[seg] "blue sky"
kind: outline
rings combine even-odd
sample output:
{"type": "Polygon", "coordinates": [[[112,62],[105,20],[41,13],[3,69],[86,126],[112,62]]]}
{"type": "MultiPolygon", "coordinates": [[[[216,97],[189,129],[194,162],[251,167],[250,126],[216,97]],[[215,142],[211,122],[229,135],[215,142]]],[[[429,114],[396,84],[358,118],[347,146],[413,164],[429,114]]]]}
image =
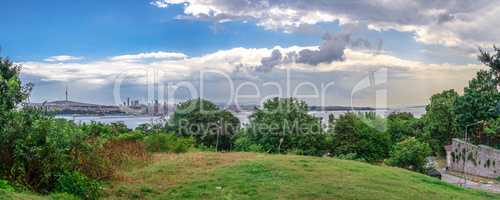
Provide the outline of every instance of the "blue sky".
{"type": "MultiPolygon", "coordinates": [[[[423,104],[433,92],[449,88],[460,90],[480,67],[474,57],[477,47],[496,43],[496,28],[491,29],[499,5],[488,1],[481,1],[485,6],[451,1],[432,3],[405,1],[395,3],[364,1],[355,2],[282,0],[278,1],[178,0],[83,0],[73,1],[59,0],[47,1],[7,0],[2,2],[0,41],[3,56],[7,56],[24,66],[23,80],[34,82],[36,86],[33,95],[33,101],[61,99],[60,89],[68,85],[81,91],[74,98],[81,101],[99,101],[96,103],[117,104],[111,95],[99,95],[111,92],[113,81],[123,70],[148,69],[156,67],[169,72],[160,82],[192,81],[200,70],[213,69],[222,70],[235,79],[250,80],[264,82],[273,80],[269,74],[278,73],[288,69],[297,75],[294,81],[314,81],[332,78],[328,81],[343,82],[336,84],[336,91],[327,95],[332,104],[347,104],[349,91],[368,73],[389,67],[389,100],[391,105],[406,105],[423,104]],[[400,85],[411,87],[419,84],[417,98],[409,99],[400,85]],[[410,14],[404,10],[417,10],[410,14]],[[467,24],[475,30],[466,29],[467,24]],[[423,76],[428,72],[433,76],[423,76]]],[[[139,75],[126,82],[131,90],[124,89],[122,95],[142,99],[144,82],[139,75]]],[[[361,99],[358,104],[373,104],[373,100],[361,99]]],[[[222,94],[205,97],[216,99],[222,94]]]]}
{"type": "Polygon", "coordinates": [[[10,30],[0,32],[0,40],[4,53],[17,60],[25,60],[42,59],[50,56],[63,54],[78,55],[83,55],[89,58],[98,58],[116,55],[152,51],[179,51],[194,56],[212,52],[217,50],[243,46],[253,48],[274,46],[305,45],[318,43],[318,36],[303,34],[288,34],[281,32],[272,32],[263,30],[250,23],[231,23],[220,25],[223,30],[215,33],[211,28],[215,23],[203,21],[194,21],[188,22],[175,19],[177,15],[182,14],[182,6],[176,5],[166,9],[162,9],[149,4],[148,0],[105,1],[87,0],[74,1],[58,0],[49,2],[21,0],[22,1],[7,1],[2,4],[3,10],[0,14],[1,19],[9,19],[0,21],[0,25],[10,30]]]}

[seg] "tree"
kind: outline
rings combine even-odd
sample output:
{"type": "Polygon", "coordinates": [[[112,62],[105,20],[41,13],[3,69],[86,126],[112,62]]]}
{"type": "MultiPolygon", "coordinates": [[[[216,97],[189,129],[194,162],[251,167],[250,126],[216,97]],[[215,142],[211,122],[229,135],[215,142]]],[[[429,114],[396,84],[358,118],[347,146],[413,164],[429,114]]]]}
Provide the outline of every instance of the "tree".
{"type": "MultiPolygon", "coordinates": [[[[497,109],[496,108],[499,101],[500,103],[500,95],[491,71],[482,70],[477,73],[475,78],[470,81],[468,86],[464,90],[464,95],[457,98],[455,105],[455,112],[457,115],[457,120],[461,132],[465,132],[465,126],[481,121],[485,122],[498,117],[497,109]]],[[[485,143],[490,143],[490,137],[483,137],[482,130],[482,124],[477,124],[479,125],[467,127],[469,132],[473,136],[474,142],[485,143]]]]}
{"type": "Polygon", "coordinates": [[[369,162],[381,160],[387,157],[390,149],[390,137],[386,132],[380,131],[364,122],[360,117],[353,113],[347,113],[342,115],[337,119],[334,130],[333,141],[334,154],[338,156],[343,155],[355,155],[355,159],[363,159],[369,162]]]}
{"type": "Polygon", "coordinates": [[[426,136],[426,140],[432,147],[435,152],[440,153],[444,153],[444,146],[451,143],[451,139],[458,136],[458,132],[456,120],[456,116],[454,108],[455,102],[457,101],[458,95],[454,90],[446,90],[442,92],[434,95],[430,99],[430,103],[426,107],[426,114],[422,118],[424,122],[424,129],[426,136]]]}
{"type": "Polygon", "coordinates": [[[493,48],[494,54],[491,53],[485,50],[480,48],[479,51],[480,51],[480,55],[478,56],[478,60],[490,68],[490,73],[494,76],[494,80],[497,88],[497,90],[500,85],[500,49],[495,46],[493,46],[493,48]]]}
{"type": "Polygon", "coordinates": [[[387,130],[388,134],[391,136],[391,140],[393,143],[397,143],[407,138],[408,137],[417,135],[416,134],[415,127],[412,126],[414,122],[414,120],[416,120],[411,113],[401,112],[394,112],[396,113],[391,113],[387,118],[387,125],[388,123],[387,130]]]}
{"type": "Polygon", "coordinates": [[[201,99],[195,99],[184,102],[177,106],[176,110],[167,124],[167,129],[168,131],[177,133],[177,135],[186,136],[193,136],[197,144],[209,147],[214,147],[218,146],[219,149],[224,149],[226,150],[231,148],[233,135],[237,132],[240,127],[240,121],[229,111],[219,109],[216,105],[209,101],[201,99]]]}
{"type": "Polygon", "coordinates": [[[28,98],[33,84],[22,85],[19,76],[21,68],[21,65],[14,64],[12,61],[7,58],[0,57],[0,126],[5,122],[5,113],[17,107],[15,106],[28,98]]]}
{"type": "Polygon", "coordinates": [[[326,144],[325,135],[321,134],[320,119],[309,114],[307,104],[303,101],[292,98],[274,98],[266,101],[261,108],[257,109],[250,117],[250,123],[248,129],[248,135],[254,144],[262,145],[265,151],[276,153],[284,153],[292,151],[299,151],[307,155],[321,155],[326,149],[326,144]]]}
{"type": "Polygon", "coordinates": [[[428,144],[420,141],[413,137],[412,137],[400,142],[394,146],[390,154],[390,158],[384,162],[389,165],[394,166],[400,167],[419,172],[426,172],[425,166],[427,161],[426,158],[432,154],[432,150],[428,144]]]}

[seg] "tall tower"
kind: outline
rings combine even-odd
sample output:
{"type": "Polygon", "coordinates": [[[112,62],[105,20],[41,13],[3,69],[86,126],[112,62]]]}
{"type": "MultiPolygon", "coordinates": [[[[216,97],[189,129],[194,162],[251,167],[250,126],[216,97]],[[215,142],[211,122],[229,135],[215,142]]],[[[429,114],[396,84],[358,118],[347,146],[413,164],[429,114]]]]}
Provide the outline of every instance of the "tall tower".
{"type": "Polygon", "coordinates": [[[65,96],[65,100],[68,101],[68,88],[66,85],[65,96]]]}

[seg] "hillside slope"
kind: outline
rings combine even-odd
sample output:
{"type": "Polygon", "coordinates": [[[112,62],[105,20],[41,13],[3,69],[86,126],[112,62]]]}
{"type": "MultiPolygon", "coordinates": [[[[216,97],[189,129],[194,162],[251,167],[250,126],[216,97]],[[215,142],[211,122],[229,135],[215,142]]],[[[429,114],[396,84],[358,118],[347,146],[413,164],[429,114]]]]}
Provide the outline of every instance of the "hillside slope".
{"type": "MultiPolygon", "coordinates": [[[[150,163],[131,166],[121,172],[121,178],[107,185],[105,199],[350,199],[354,200],[373,199],[465,199],[469,200],[478,199],[500,199],[500,196],[479,191],[463,189],[420,174],[396,168],[375,166],[364,163],[326,158],[283,155],[275,155],[244,153],[204,153],[168,154],[156,154],[150,163]]],[[[28,199],[32,199],[28,196],[24,195],[28,199]]]]}

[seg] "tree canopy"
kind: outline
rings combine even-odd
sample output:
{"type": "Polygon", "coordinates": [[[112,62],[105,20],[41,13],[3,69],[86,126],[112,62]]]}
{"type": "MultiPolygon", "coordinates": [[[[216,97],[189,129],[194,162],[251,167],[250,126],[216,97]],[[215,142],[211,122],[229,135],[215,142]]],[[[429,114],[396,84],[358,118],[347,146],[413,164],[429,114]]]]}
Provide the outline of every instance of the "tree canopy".
{"type": "Polygon", "coordinates": [[[232,142],[232,136],[236,133],[240,126],[240,121],[230,111],[219,109],[216,105],[209,101],[202,99],[194,99],[182,103],[177,106],[176,110],[167,123],[167,129],[174,132],[179,135],[184,136],[193,136],[198,144],[209,147],[217,147],[221,149],[230,149],[232,142]]]}
{"type": "Polygon", "coordinates": [[[307,104],[303,101],[292,98],[274,98],[266,101],[261,108],[257,109],[250,117],[250,122],[248,130],[249,137],[256,143],[262,145],[266,151],[283,153],[288,151],[301,150],[304,154],[315,155],[322,153],[320,151],[325,149],[325,136],[320,131],[320,119],[309,114],[307,104]]]}
{"type": "Polygon", "coordinates": [[[14,64],[12,61],[7,58],[0,57],[0,114],[4,112],[8,111],[14,108],[19,103],[20,103],[29,97],[32,86],[31,84],[23,85],[22,84],[19,77],[21,68],[21,65],[14,64]]]}

